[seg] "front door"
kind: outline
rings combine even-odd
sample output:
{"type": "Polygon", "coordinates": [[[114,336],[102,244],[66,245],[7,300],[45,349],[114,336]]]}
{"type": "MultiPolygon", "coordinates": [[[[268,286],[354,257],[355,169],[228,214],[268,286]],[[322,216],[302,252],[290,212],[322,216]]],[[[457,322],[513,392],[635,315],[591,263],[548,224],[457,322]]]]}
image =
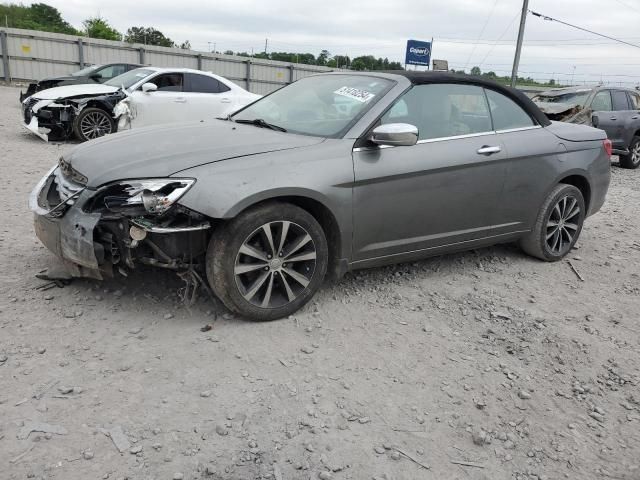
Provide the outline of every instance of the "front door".
{"type": "MultiPolygon", "coordinates": [[[[622,137],[625,120],[625,116],[624,111],[615,111],[611,90],[600,90],[593,98],[591,105],[592,112],[598,116],[598,128],[603,130],[607,133],[607,137],[611,140],[614,148],[624,148],[622,137]]],[[[628,110],[628,105],[625,109],[628,110]]]]}
{"type": "Polygon", "coordinates": [[[355,184],[353,193],[354,203],[354,231],[353,256],[355,261],[397,256],[404,253],[426,251],[446,245],[464,244],[489,236],[496,221],[495,207],[500,197],[505,177],[504,147],[493,129],[486,97],[482,88],[476,86],[445,84],[416,85],[403,95],[381,119],[381,123],[409,123],[419,128],[419,144],[407,147],[364,147],[354,149],[355,184]]]}
{"type": "Polygon", "coordinates": [[[163,73],[147,81],[158,86],[157,91],[143,92],[140,88],[132,93],[132,109],[135,115],[131,122],[132,127],[185,122],[189,120],[188,99],[184,92],[184,77],[182,73],[163,73]]]}

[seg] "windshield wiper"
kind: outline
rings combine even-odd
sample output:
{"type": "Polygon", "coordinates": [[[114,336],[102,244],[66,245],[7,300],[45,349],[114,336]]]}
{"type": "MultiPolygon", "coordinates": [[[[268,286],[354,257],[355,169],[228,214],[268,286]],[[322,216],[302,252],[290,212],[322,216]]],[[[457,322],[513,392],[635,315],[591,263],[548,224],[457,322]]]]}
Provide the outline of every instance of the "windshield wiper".
{"type": "Polygon", "coordinates": [[[271,124],[267,122],[263,119],[258,118],[258,119],[247,120],[243,119],[235,120],[236,123],[250,124],[264,128],[268,128],[274,130],[282,132],[287,132],[286,129],[277,125],[271,124]]]}

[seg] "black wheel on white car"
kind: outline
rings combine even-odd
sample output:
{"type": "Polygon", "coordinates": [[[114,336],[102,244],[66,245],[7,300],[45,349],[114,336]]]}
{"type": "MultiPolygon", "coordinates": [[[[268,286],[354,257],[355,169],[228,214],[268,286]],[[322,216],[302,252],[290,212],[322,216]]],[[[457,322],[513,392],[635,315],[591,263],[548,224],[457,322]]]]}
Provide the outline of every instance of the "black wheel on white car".
{"type": "Polygon", "coordinates": [[[559,184],[550,193],[540,210],[533,229],[520,240],[520,246],[527,253],[542,260],[551,262],[560,260],[567,255],[575,244],[581,232],[586,214],[586,210],[584,198],[580,190],[573,185],[559,184]]]}
{"type": "Polygon", "coordinates": [[[114,132],[116,127],[115,122],[109,113],[104,110],[99,108],[90,107],[82,110],[79,115],[75,118],[73,128],[77,138],[82,141],[86,141],[101,137],[114,132]]]}
{"type": "Polygon", "coordinates": [[[640,165],[640,136],[634,136],[630,145],[628,155],[619,155],[620,166],[624,168],[631,169],[637,169],[640,165]]]}
{"type": "Polygon", "coordinates": [[[328,265],[328,249],[325,235],[322,228],[312,215],[297,206],[285,203],[273,202],[249,210],[224,225],[213,235],[208,248],[206,260],[207,276],[214,293],[231,310],[249,319],[263,321],[285,317],[297,311],[311,299],[323,282],[328,265]]]}

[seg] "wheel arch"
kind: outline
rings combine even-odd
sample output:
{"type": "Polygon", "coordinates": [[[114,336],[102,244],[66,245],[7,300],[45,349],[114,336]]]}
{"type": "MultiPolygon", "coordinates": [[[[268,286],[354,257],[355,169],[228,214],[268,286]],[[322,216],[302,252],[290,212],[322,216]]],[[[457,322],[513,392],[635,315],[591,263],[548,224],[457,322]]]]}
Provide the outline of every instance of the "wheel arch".
{"type": "Polygon", "coordinates": [[[326,237],[329,253],[329,266],[326,273],[332,278],[338,278],[348,269],[343,259],[347,257],[343,250],[346,246],[343,238],[344,230],[341,226],[336,213],[329,207],[325,197],[317,192],[304,189],[288,189],[262,193],[246,199],[234,206],[224,215],[224,219],[234,218],[247,210],[266,203],[275,202],[283,202],[297,206],[312,215],[322,228],[326,237]]]}
{"type": "Polygon", "coordinates": [[[591,186],[588,178],[584,175],[578,173],[574,173],[564,177],[557,182],[559,184],[565,184],[572,185],[579,189],[583,196],[585,203],[585,208],[588,213],[591,205],[591,186]]]}

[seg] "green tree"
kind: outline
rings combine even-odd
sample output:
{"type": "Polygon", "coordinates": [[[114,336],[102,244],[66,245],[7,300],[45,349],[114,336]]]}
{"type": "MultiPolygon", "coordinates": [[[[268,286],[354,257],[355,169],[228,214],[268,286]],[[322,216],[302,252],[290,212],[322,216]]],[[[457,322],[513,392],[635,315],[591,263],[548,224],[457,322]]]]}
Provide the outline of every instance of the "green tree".
{"type": "Polygon", "coordinates": [[[480,76],[482,72],[481,73],[481,69],[477,66],[475,66],[471,69],[470,73],[471,75],[476,76],[480,76]]]}
{"type": "Polygon", "coordinates": [[[127,31],[124,40],[129,43],[135,43],[167,47],[175,47],[176,45],[171,39],[167,37],[160,31],[152,27],[145,27],[142,26],[138,27],[130,27],[127,31]]]}
{"type": "MultiPolygon", "coordinates": [[[[227,50],[223,52],[225,55],[234,55],[234,52],[231,50],[227,50]]],[[[248,54],[247,55],[248,57],[248,54]]]]}
{"type": "Polygon", "coordinates": [[[60,12],[55,8],[42,3],[35,3],[28,7],[23,5],[13,4],[0,4],[0,19],[3,26],[6,24],[10,27],[77,35],[82,34],[63,19],[60,12]]]}
{"type": "Polygon", "coordinates": [[[323,49],[318,56],[316,61],[317,65],[322,65],[320,66],[326,65],[331,55],[329,51],[325,49],[323,49]]]}
{"type": "Polygon", "coordinates": [[[187,40],[181,44],[180,47],[181,49],[190,50],[192,49],[191,45],[189,41],[190,40],[187,40]]]}
{"type": "Polygon", "coordinates": [[[109,24],[107,20],[98,16],[96,17],[88,18],[83,22],[84,32],[85,35],[92,38],[98,38],[108,40],[121,40],[122,36],[118,31],[109,24]]]}

